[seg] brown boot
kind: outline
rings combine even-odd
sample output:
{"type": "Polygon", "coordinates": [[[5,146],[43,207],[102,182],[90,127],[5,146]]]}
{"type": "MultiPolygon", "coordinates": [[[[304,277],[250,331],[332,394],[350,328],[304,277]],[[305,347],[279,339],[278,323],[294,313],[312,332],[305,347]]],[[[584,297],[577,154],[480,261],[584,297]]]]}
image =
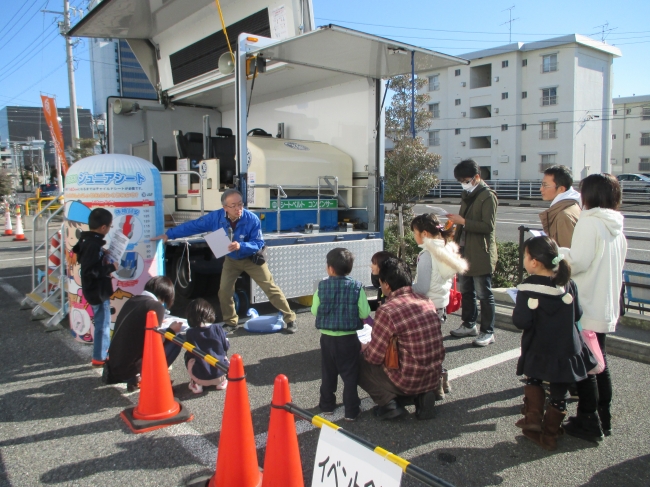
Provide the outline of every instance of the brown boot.
{"type": "Polygon", "coordinates": [[[516,426],[525,431],[529,431],[542,432],[542,425],[545,397],[545,393],[542,387],[531,385],[526,385],[524,388],[524,405],[521,411],[524,416],[523,418],[516,422],[516,426]]]}
{"type": "Polygon", "coordinates": [[[444,400],[445,396],[445,393],[443,387],[443,379],[441,375],[441,377],[438,386],[434,389],[435,399],[436,401],[443,400],[444,400]]]}
{"type": "Polygon", "coordinates": [[[451,387],[448,378],[448,371],[445,369],[442,374],[442,384],[444,393],[450,393],[451,391],[451,387]]]}
{"type": "Polygon", "coordinates": [[[553,451],[557,449],[557,439],[561,432],[561,425],[563,420],[566,415],[566,411],[561,411],[549,405],[546,410],[543,423],[542,433],[534,431],[523,431],[524,435],[538,444],[546,450],[553,451]]]}

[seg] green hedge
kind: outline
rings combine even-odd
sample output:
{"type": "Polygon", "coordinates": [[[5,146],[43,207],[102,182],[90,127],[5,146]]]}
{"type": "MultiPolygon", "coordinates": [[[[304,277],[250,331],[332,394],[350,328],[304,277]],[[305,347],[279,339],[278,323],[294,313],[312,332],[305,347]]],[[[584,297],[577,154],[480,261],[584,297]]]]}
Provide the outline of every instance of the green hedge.
{"type": "Polygon", "coordinates": [[[507,288],[516,286],[518,283],[519,246],[517,242],[497,242],[498,255],[498,259],[495,271],[493,275],[492,284],[493,288],[507,288]]]}

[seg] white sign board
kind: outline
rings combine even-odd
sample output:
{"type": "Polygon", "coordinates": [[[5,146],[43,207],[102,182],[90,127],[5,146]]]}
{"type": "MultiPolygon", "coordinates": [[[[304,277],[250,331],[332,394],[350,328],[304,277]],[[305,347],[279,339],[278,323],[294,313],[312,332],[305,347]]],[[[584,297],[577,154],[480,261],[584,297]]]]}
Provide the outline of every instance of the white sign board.
{"type": "MultiPolygon", "coordinates": [[[[180,194],[188,192],[189,187],[189,174],[182,174],[178,176],[178,191],[180,194]]],[[[188,171],[189,165],[189,159],[177,159],[177,171],[188,171]]]]}
{"type": "Polygon", "coordinates": [[[285,7],[286,6],[282,5],[270,11],[271,29],[271,37],[274,39],[278,39],[280,40],[285,39],[289,36],[288,31],[287,21],[285,7]]]}
{"type": "Polygon", "coordinates": [[[313,472],[312,487],[400,487],[402,471],[398,466],[335,430],[324,425],[321,429],[313,472]]]}

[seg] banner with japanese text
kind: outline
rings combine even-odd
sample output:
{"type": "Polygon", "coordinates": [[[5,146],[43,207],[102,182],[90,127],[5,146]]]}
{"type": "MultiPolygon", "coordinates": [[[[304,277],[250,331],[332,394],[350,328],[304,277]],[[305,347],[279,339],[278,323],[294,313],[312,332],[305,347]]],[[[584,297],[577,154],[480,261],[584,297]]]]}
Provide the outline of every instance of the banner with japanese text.
{"type": "Polygon", "coordinates": [[[51,136],[57,156],[60,162],[63,175],[67,174],[68,166],[65,154],[64,140],[61,128],[59,124],[55,99],[44,95],[41,95],[45,120],[49,128],[51,136]]]}

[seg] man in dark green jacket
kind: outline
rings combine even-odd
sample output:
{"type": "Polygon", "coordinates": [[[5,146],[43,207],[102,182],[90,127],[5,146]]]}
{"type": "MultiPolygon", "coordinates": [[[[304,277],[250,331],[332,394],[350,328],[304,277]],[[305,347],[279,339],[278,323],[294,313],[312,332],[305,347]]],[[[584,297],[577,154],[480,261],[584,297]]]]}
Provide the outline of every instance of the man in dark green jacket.
{"type": "Polygon", "coordinates": [[[469,269],[466,274],[458,277],[459,288],[462,295],[462,326],[450,332],[455,337],[478,336],[472,343],[476,346],[486,346],[494,342],[495,302],[491,287],[492,276],[497,262],[497,250],[495,237],[497,208],[498,204],[496,194],[480,178],[480,168],[476,162],[470,159],[460,162],[454,169],[454,176],[460,182],[463,189],[459,214],[451,214],[447,217],[456,225],[455,238],[463,256],[469,262],[469,269]],[[478,316],[477,297],[480,302],[481,314],[480,335],[477,329],[476,322],[478,316]]]}

